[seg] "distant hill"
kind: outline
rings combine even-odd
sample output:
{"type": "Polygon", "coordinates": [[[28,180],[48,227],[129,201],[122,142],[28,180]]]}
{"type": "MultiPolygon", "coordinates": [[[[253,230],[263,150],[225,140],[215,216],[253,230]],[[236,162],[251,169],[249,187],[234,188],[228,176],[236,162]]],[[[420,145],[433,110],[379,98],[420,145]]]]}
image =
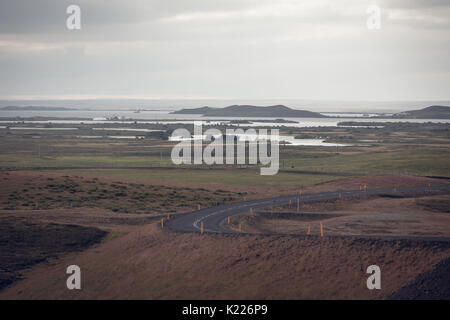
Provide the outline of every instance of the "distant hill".
{"type": "Polygon", "coordinates": [[[18,106],[5,106],[7,107],[0,108],[0,110],[7,110],[15,111],[19,110],[30,111],[62,111],[75,110],[77,109],[62,107],[56,107],[36,106],[26,106],[22,107],[18,106]]]}
{"type": "Polygon", "coordinates": [[[205,114],[214,110],[215,110],[215,108],[211,108],[206,106],[204,107],[189,109],[183,109],[178,111],[170,112],[173,114],[205,114]]]}
{"type": "Polygon", "coordinates": [[[264,106],[241,105],[234,105],[223,108],[215,108],[205,107],[193,109],[183,109],[172,113],[177,114],[201,114],[204,116],[227,117],[225,116],[234,117],[304,117],[327,117],[319,113],[303,110],[297,110],[289,108],[283,105],[278,105],[263,107],[264,106]]]}
{"type": "Polygon", "coordinates": [[[397,113],[392,116],[394,118],[421,119],[450,119],[450,107],[446,106],[431,106],[418,110],[414,110],[397,113]]]}

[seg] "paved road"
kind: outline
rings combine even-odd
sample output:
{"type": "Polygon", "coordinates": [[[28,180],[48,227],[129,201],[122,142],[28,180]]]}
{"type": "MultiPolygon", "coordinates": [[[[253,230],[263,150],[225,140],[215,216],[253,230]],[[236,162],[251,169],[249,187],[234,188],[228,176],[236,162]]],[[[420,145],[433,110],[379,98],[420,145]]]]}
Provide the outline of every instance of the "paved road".
{"type": "MultiPolygon", "coordinates": [[[[294,207],[296,206],[298,195],[285,196],[240,202],[236,203],[222,205],[203,209],[178,216],[166,222],[168,227],[176,231],[191,232],[200,232],[201,225],[202,221],[204,232],[225,233],[235,233],[239,232],[221,227],[222,222],[228,218],[234,216],[249,212],[250,208],[257,209],[261,208],[286,204],[291,200],[294,207]]],[[[348,195],[367,194],[372,195],[393,193],[395,189],[389,188],[383,189],[368,189],[366,192],[358,190],[351,190],[336,192],[326,192],[311,194],[302,194],[300,198],[300,202],[307,202],[319,200],[334,199],[338,198],[340,192],[343,196],[348,195]]],[[[450,186],[434,186],[430,187],[413,187],[397,188],[398,192],[405,193],[410,193],[420,191],[439,191],[450,190],[450,186]]]]}

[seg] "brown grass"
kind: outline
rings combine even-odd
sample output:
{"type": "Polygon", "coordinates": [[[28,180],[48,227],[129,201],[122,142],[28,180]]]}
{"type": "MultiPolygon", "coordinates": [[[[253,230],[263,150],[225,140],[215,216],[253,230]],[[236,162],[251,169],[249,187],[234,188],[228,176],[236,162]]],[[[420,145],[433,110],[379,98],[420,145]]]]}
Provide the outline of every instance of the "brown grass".
{"type": "Polygon", "coordinates": [[[244,235],[240,236],[184,234],[163,231],[155,225],[149,225],[120,238],[115,239],[80,254],[70,255],[53,265],[42,264],[27,274],[28,279],[17,283],[0,292],[0,299],[201,299],[380,299],[385,298],[420,274],[430,269],[437,263],[450,255],[448,244],[401,241],[366,240],[350,238],[330,238],[244,235]],[[65,286],[65,268],[70,264],[78,264],[82,271],[82,291],[68,291],[65,286]],[[371,291],[366,288],[367,275],[364,270],[371,264],[378,264],[382,271],[382,289],[371,291]]]}
{"type": "Polygon", "coordinates": [[[207,190],[203,188],[193,188],[189,186],[177,187],[144,183],[123,182],[106,178],[87,177],[57,173],[22,172],[0,172],[0,210],[35,210],[83,208],[102,208],[121,213],[142,213],[156,215],[192,211],[200,204],[204,206],[210,206],[240,200],[248,193],[236,192],[219,188],[212,190],[207,190]]]}
{"type": "Polygon", "coordinates": [[[426,186],[430,184],[433,186],[442,185],[449,185],[450,181],[448,180],[430,178],[417,176],[401,175],[380,175],[378,176],[369,176],[353,177],[345,179],[323,183],[313,186],[305,187],[303,190],[310,193],[314,192],[348,190],[359,190],[360,186],[366,184],[368,189],[389,188],[403,187],[426,186]]]}
{"type": "MultiPolygon", "coordinates": [[[[250,235],[202,235],[190,233],[177,233],[161,229],[152,219],[158,216],[116,213],[104,208],[56,208],[48,210],[30,210],[22,207],[18,210],[1,211],[5,215],[28,219],[31,215],[43,222],[69,223],[72,218],[75,224],[95,226],[114,231],[104,242],[83,252],[69,253],[50,263],[41,263],[24,273],[25,279],[15,283],[0,292],[0,299],[383,299],[411,281],[418,275],[429,270],[440,261],[450,256],[450,248],[448,243],[401,240],[358,239],[350,237],[330,236],[332,228],[339,229],[343,224],[338,221],[339,217],[326,219],[324,238],[317,237],[318,229],[313,229],[313,236],[250,235]],[[69,291],[66,287],[66,267],[72,264],[80,265],[82,272],[82,291],[69,291]],[[367,275],[364,270],[371,264],[380,265],[382,273],[382,290],[369,291],[366,287],[367,275]]],[[[408,210],[413,206],[417,206],[414,199],[374,199],[342,205],[328,204],[337,212],[345,210],[351,213],[358,209],[373,214],[370,208],[384,209],[392,203],[415,214],[421,212],[429,215],[426,223],[435,226],[442,223],[427,209],[408,210]]],[[[406,185],[422,185],[430,179],[399,176],[365,178],[369,186],[388,186],[394,182],[406,185]]],[[[7,184],[22,186],[31,179],[41,180],[48,183],[41,174],[9,173],[7,184]]],[[[317,186],[316,190],[348,189],[359,185],[361,178],[352,178],[317,186]]],[[[84,179],[80,177],[69,177],[77,181],[84,189],[84,179]]],[[[280,219],[291,225],[290,219],[280,219]]],[[[115,181],[101,181],[111,184],[115,181]]]]}
{"type": "Polygon", "coordinates": [[[353,196],[339,200],[329,200],[310,203],[302,203],[298,213],[295,207],[282,206],[271,209],[259,210],[252,215],[234,216],[231,221],[231,227],[236,228],[239,223],[244,231],[255,233],[269,233],[305,235],[309,226],[313,235],[320,235],[320,221],[324,226],[324,230],[327,235],[369,236],[442,237],[450,238],[450,215],[445,211],[439,211],[439,209],[446,209],[445,205],[449,203],[450,195],[429,195],[425,193],[416,197],[406,198],[401,197],[397,198],[371,196],[367,199],[353,196]]]}
{"type": "Polygon", "coordinates": [[[32,218],[20,218],[12,216],[0,216],[0,289],[8,285],[21,277],[21,271],[36,264],[72,251],[80,251],[91,245],[100,242],[107,233],[96,228],[65,224],[45,223],[40,222],[32,218]]]}

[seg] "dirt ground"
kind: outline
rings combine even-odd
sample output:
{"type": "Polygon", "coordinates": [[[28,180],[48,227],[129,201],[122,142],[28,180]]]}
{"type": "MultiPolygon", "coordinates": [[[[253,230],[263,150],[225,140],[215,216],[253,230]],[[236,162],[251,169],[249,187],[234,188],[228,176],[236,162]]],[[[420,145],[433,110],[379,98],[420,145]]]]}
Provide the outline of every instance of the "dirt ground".
{"type": "Polygon", "coordinates": [[[247,192],[234,191],[221,188],[207,189],[186,184],[182,186],[172,186],[155,183],[151,181],[146,183],[120,180],[116,178],[72,175],[63,173],[54,173],[23,171],[14,171],[10,172],[2,171],[0,175],[0,210],[12,211],[19,210],[41,210],[83,208],[100,208],[119,213],[139,213],[157,216],[162,214],[186,212],[195,210],[198,204],[207,207],[234,201],[241,201],[244,197],[248,196],[247,192]]]}
{"type": "Polygon", "coordinates": [[[341,191],[339,190],[359,190],[360,186],[366,185],[367,189],[390,188],[407,187],[435,185],[450,185],[450,179],[440,179],[417,176],[403,175],[381,175],[379,176],[365,176],[353,177],[335,181],[328,182],[303,188],[303,192],[313,193],[314,192],[341,191]]]}
{"type": "Polygon", "coordinates": [[[27,279],[16,283],[0,292],[0,299],[213,299],[379,299],[387,297],[420,274],[431,269],[437,263],[450,255],[449,243],[428,243],[409,241],[369,240],[350,238],[335,238],[246,235],[242,236],[183,234],[160,229],[157,225],[151,224],[92,248],[80,254],[69,254],[53,264],[40,264],[24,275],[27,279]],[[65,268],[71,264],[78,264],[82,271],[82,290],[69,292],[65,286],[65,268]],[[382,290],[367,290],[366,285],[367,275],[364,270],[371,264],[378,264],[382,271],[382,290]]]}
{"type": "MultiPolygon", "coordinates": [[[[342,203],[328,203],[302,208],[313,214],[335,214],[324,219],[325,237],[318,236],[318,220],[313,216],[307,221],[274,217],[264,220],[276,225],[274,232],[291,230],[295,235],[270,235],[254,234],[226,235],[179,233],[160,228],[158,221],[161,214],[141,214],[116,212],[104,207],[58,207],[57,203],[48,209],[34,209],[23,207],[0,210],[2,217],[32,218],[45,223],[73,224],[99,228],[110,232],[103,241],[82,252],[66,253],[58,258],[43,262],[23,271],[23,278],[0,291],[0,299],[381,299],[387,298],[441,261],[450,257],[450,243],[437,241],[369,239],[347,236],[349,234],[380,234],[399,235],[412,234],[448,237],[449,222],[445,204],[449,201],[449,195],[425,195],[419,198],[372,198],[359,201],[352,199],[342,203]],[[82,289],[71,291],[66,288],[66,267],[73,264],[79,265],[82,273],[82,289]],[[366,268],[373,264],[380,266],[382,274],[382,290],[368,290],[366,268]],[[306,236],[304,230],[306,223],[311,224],[312,235],[306,236]]],[[[378,177],[351,178],[307,188],[303,192],[357,189],[362,182],[372,188],[390,186],[406,186],[448,183],[444,180],[405,176],[382,176],[378,177]]],[[[52,178],[36,172],[36,180],[52,178]]]]}
{"type": "Polygon", "coordinates": [[[322,223],[324,232],[328,235],[375,236],[394,236],[443,237],[450,237],[450,216],[448,212],[441,212],[428,204],[450,203],[450,195],[429,195],[423,194],[417,197],[407,198],[373,197],[367,199],[356,197],[346,199],[320,202],[301,205],[298,213],[295,208],[283,207],[258,211],[251,215],[239,216],[232,219],[231,227],[236,227],[240,222],[242,230],[253,233],[262,233],[293,234],[306,235],[309,229],[312,234],[320,235],[320,223],[322,223]]]}

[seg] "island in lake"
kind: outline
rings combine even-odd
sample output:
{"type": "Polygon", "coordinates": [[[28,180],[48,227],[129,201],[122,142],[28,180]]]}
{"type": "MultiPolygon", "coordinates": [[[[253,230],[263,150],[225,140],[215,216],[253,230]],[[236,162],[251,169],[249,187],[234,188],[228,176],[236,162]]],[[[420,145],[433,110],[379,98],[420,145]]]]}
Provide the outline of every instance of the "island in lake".
{"type": "Polygon", "coordinates": [[[418,119],[450,119],[450,107],[446,106],[431,106],[418,110],[414,110],[397,113],[392,116],[394,118],[418,119]]]}
{"type": "Polygon", "coordinates": [[[284,117],[301,117],[322,118],[327,117],[319,113],[303,110],[298,110],[292,109],[283,105],[278,105],[263,107],[264,106],[241,105],[233,105],[223,108],[217,108],[205,107],[190,109],[184,109],[172,112],[172,114],[198,114],[203,116],[214,117],[284,117]]]}

